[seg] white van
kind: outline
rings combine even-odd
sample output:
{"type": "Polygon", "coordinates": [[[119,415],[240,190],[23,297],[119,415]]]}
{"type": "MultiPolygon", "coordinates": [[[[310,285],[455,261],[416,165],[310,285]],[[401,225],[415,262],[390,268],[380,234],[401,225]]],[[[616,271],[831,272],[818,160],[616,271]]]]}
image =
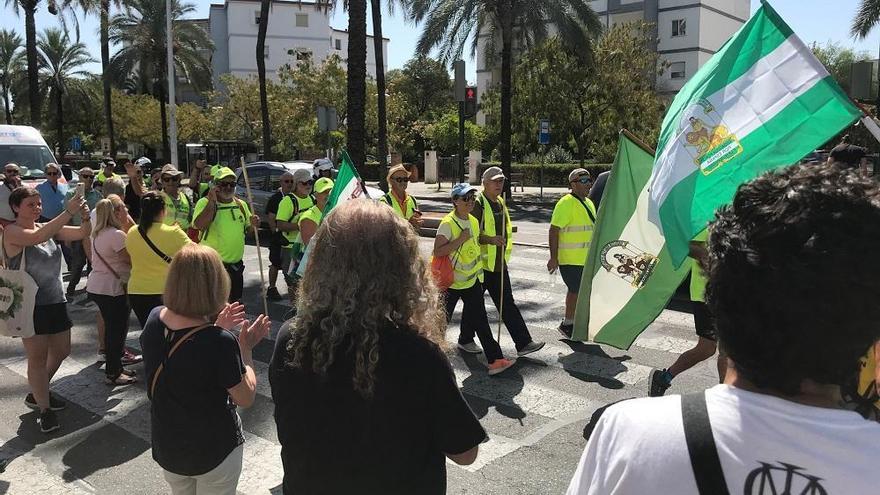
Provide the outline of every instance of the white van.
{"type": "Polygon", "coordinates": [[[7,125],[0,125],[0,168],[9,163],[16,163],[21,169],[22,179],[26,181],[33,180],[41,182],[45,179],[45,165],[49,163],[57,163],[51,149],[41,135],[38,130],[29,126],[7,125]]]}

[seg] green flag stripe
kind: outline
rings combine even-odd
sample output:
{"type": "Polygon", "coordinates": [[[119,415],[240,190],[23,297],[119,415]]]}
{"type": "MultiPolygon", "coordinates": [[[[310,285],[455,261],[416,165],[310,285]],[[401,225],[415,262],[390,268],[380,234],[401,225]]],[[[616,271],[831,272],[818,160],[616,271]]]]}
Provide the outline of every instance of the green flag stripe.
{"type": "MultiPolygon", "coordinates": [[[[682,89],[678,94],[689,94],[712,95],[725,87],[731,82],[746,74],[758,61],[773,51],[794,33],[791,29],[768,4],[764,3],[752,17],[700,70],[682,89]],[[699,76],[713,74],[708,79],[699,76]]],[[[658,152],[666,148],[668,141],[673,138],[682,112],[692,103],[692,98],[676,98],[663,121],[662,130],[657,148],[658,152]]]]}
{"type": "Polygon", "coordinates": [[[742,138],[743,154],[735,160],[740,163],[749,163],[749,167],[741,167],[735,170],[705,176],[698,170],[675,185],[660,208],[660,218],[664,219],[663,230],[673,259],[684,259],[687,255],[687,246],[694,233],[701,231],[714,216],[714,205],[729,203],[735,193],[738,185],[759,175],[765,171],[793,164],[802,158],[805,149],[813,149],[827,142],[829,129],[839,129],[855,122],[859,115],[857,109],[849,105],[841,105],[841,98],[847,101],[839,86],[829,76],[806,92],[760,127],[742,138]]]}

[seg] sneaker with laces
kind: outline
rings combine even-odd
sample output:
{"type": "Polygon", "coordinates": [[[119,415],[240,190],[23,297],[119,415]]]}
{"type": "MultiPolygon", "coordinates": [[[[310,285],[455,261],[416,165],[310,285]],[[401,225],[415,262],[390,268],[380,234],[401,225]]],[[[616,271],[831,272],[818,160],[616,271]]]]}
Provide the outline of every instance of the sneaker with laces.
{"type": "Polygon", "coordinates": [[[537,342],[534,341],[530,342],[520,350],[518,351],[517,356],[522,357],[535,352],[541,349],[545,346],[545,342],[537,342]]]}
{"type": "Polygon", "coordinates": [[[654,369],[651,374],[650,379],[649,397],[659,397],[664,395],[667,389],[671,387],[672,376],[667,369],[659,370],[654,369]]]}
{"type": "Polygon", "coordinates": [[[561,322],[557,328],[561,335],[566,339],[570,339],[572,335],[573,329],[573,324],[570,323],[568,324],[561,322]]]}
{"type": "Polygon", "coordinates": [[[139,354],[135,354],[128,349],[125,349],[123,353],[122,359],[121,361],[123,366],[127,366],[139,363],[143,361],[143,357],[139,354]]]}
{"type": "Polygon", "coordinates": [[[510,359],[502,358],[494,361],[489,365],[488,374],[491,376],[498,374],[504,371],[514,365],[516,359],[510,359]]]}
{"type": "Polygon", "coordinates": [[[56,413],[51,409],[47,409],[40,412],[40,417],[38,421],[42,433],[49,433],[60,429],[60,425],[58,421],[56,413]]]}
{"type": "Polygon", "coordinates": [[[276,287],[270,287],[266,292],[266,294],[267,300],[274,301],[278,301],[283,299],[276,287]]]}
{"type": "Polygon", "coordinates": [[[457,348],[467,353],[478,354],[482,353],[482,349],[473,341],[466,343],[457,343],[457,348]]]}
{"type": "MultiPolygon", "coordinates": [[[[66,402],[58,398],[53,394],[50,393],[49,409],[53,411],[58,411],[62,410],[66,408],[66,402]]],[[[39,410],[39,406],[36,402],[32,393],[28,393],[24,401],[25,405],[31,409],[35,410],[39,410]]]]}

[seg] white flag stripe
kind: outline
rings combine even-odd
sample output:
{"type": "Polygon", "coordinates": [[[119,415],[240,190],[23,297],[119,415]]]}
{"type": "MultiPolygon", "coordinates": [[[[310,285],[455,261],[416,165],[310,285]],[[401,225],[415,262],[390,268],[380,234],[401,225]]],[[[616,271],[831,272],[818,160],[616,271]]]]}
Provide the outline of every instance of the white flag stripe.
{"type": "MultiPolygon", "coordinates": [[[[763,125],[830,74],[812,55],[809,50],[796,35],[792,35],[771,52],[757,62],[744,74],[706,99],[723,119],[724,125],[741,141],[749,134],[763,125]]],[[[696,169],[693,158],[682,144],[684,134],[691,131],[689,127],[682,127],[678,133],[668,140],[664,149],[660,152],[650,184],[652,202],[658,209],[676,184],[694,173],[696,169]]],[[[650,220],[659,223],[658,211],[652,208],[650,220]]]]}

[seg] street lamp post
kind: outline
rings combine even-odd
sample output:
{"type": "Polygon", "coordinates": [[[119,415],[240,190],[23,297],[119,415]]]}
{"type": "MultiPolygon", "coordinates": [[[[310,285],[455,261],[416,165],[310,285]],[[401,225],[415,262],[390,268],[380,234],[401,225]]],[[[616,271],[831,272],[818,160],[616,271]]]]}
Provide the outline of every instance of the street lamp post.
{"type": "Polygon", "coordinates": [[[166,0],[165,5],[166,9],[166,45],[168,88],[168,104],[169,126],[168,125],[170,156],[170,162],[178,167],[177,132],[175,86],[173,50],[172,15],[172,0],[166,0]]]}

